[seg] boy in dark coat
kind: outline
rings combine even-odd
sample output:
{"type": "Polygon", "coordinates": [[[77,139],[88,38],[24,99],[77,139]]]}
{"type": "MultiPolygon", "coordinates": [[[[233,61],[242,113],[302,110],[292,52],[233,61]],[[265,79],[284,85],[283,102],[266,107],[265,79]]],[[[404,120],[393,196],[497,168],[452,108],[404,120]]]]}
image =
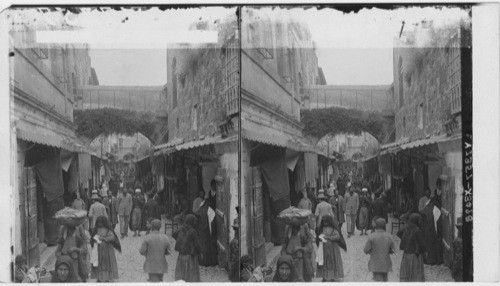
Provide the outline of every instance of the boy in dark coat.
{"type": "Polygon", "coordinates": [[[141,247],[139,251],[141,255],[145,256],[146,260],[143,267],[144,271],[149,274],[148,282],[162,282],[163,280],[164,273],[167,273],[168,269],[168,264],[165,256],[170,254],[170,245],[169,238],[165,234],[161,234],[159,231],[161,227],[161,220],[154,219],[151,223],[151,233],[145,238],[141,247]]]}
{"type": "Polygon", "coordinates": [[[388,282],[388,272],[392,272],[392,262],[389,254],[395,253],[395,246],[391,235],[385,231],[386,220],[382,218],[375,219],[375,231],[369,237],[364,248],[364,252],[371,255],[368,265],[369,272],[373,272],[373,280],[380,282],[388,282]]]}

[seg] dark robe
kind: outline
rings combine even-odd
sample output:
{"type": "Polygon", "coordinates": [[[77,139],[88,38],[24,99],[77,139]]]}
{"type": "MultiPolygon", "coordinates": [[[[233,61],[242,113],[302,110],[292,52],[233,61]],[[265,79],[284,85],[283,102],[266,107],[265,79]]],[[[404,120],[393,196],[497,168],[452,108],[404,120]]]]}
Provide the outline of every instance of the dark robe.
{"type": "Polygon", "coordinates": [[[201,207],[200,207],[196,214],[198,218],[197,232],[198,236],[198,241],[200,246],[201,252],[201,258],[199,262],[199,266],[214,266],[218,264],[217,247],[217,238],[216,221],[215,217],[211,225],[212,229],[212,233],[210,230],[208,212],[209,207],[208,204],[205,204],[201,207]]]}
{"type": "Polygon", "coordinates": [[[424,260],[425,264],[438,265],[443,263],[443,251],[441,226],[442,220],[442,213],[437,222],[437,232],[435,227],[434,220],[433,209],[435,205],[432,201],[422,210],[422,216],[423,220],[422,227],[424,242],[427,252],[424,260]]]}

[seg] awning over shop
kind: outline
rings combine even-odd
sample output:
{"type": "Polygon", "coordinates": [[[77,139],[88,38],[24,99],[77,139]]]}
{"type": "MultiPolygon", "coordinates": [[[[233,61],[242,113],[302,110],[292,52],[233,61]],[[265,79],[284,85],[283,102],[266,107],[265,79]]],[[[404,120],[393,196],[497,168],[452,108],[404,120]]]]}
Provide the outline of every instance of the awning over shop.
{"type": "Polygon", "coordinates": [[[252,130],[242,129],[242,138],[253,141],[287,148],[300,152],[316,152],[315,148],[300,138],[294,138],[293,136],[284,134],[282,133],[278,134],[274,134],[269,132],[264,132],[256,130],[252,130]]]}
{"type": "Polygon", "coordinates": [[[223,137],[219,136],[214,137],[207,137],[201,140],[187,142],[181,144],[175,145],[173,140],[172,142],[155,147],[155,155],[168,154],[178,151],[186,150],[196,148],[213,144],[219,144],[233,142],[237,142],[237,136],[227,137],[229,138],[222,138],[223,137]]]}
{"type": "Polygon", "coordinates": [[[397,152],[401,150],[406,150],[421,147],[433,144],[446,142],[448,141],[460,139],[461,135],[454,136],[438,135],[440,136],[435,136],[410,142],[406,138],[397,142],[384,145],[381,147],[382,149],[381,155],[397,152]]]}
{"type": "Polygon", "coordinates": [[[46,145],[63,149],[73,152],[83,151],[85,148],[84,146],[73,141],[73,139],[65,137],[61,135],[54,132],[49,133],[44,131],[43,133],[39,131],[32,130],[16,129],[17,138],[27,141],[40,144],[46,145]]]}

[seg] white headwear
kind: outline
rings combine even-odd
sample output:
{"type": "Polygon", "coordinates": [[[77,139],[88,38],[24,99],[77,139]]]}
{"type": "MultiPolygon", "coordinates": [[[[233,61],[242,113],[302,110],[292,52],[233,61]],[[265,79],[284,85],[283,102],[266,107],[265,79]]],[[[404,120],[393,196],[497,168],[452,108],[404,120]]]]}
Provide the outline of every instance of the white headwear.
{"type": "Polygon", "coordinates": [[[135,193],[140,193],[141,191],[138,187],[135,191],[135,193]]]}

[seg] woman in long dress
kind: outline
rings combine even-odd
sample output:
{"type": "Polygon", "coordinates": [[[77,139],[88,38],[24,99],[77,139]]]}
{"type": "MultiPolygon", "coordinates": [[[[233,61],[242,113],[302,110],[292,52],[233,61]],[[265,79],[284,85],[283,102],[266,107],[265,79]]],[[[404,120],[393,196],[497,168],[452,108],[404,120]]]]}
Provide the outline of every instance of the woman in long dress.
{"type": "Polygon", "coordinates": [[[198,235],[196,229],[197,219],[194,215],[190,214],[185,217],[184,224],[172,236],[176,241],[175,250],[179,252],[175,270],[175,281],[182,280],[186,282],[200,282],[199,262],[198,257],[201,253],[200,246],[198,242],[198,235]]]}
{"type": "Polygon", "coordinates": [[[72,268],[75,272],[74,275],[80,280],[84,282],[87,280],[89,272],[87,266],[87,259],[86,259],[88,250],[87,245],[85,233],[83,226],[81,224],[77,226],[67,226],[63,225],[60,227],[58,243],[55,255],[57,259],[61,256],[66,255],[71,258],[72,268]]]}
{"type": "MultiPolygon", "coordinates": [[[[97,247],[97,266],[95,266],[95,261],[92,265],[92,272],[91,277],[97,279],[97,282],[109,282],[118,279],[118,271],[117,262],[115,254],[115,249],[121,252],[121,247],[120,242],[115,232],[113,231],[109,221],[106,217],[102,216],[97,218],[95,227],[91,235],[91,247],[97,247]]],[[[93,256],[95,253],[94,249],[93,256]]]]}
{"type": "Polygon", "coordinates": [[[422,219],[420,215],[416,213],[411,213],[408,224],[397,233],[397,235],[401,240],[399,249],[404,251],[401,263],[400,272],[400,282],[425,282],[423,258],[426,251],[422,231],[420,228],[421,221],[422,219]]]}
{"type": "Polygon", "coordinates": [[[307,222],[301,226],[293,225],[294,226],[288,225],[285,229],[285,238],[280,255],[289,255],[292,257],[296,272],[299,279],[302,279],[306,282],[311,282],[314,274],[311,256],[313,249],[313,240],[307,222]]]}
{"type": "Polygon", "coordinates": [[[329,215],[325,215],[322,219],[319,229],[320,234],[317,239],[319,246],[318,251],[323,250],[323,255],[317,255],[317,261],[319,265],[318,270],[322,277],[322,282],[333,281],[338,281],[344,278],[343,264],[341,255],[340,248],[347,250],[344,238],[338,226],[334,221],[333,217],[329,215]]]}

